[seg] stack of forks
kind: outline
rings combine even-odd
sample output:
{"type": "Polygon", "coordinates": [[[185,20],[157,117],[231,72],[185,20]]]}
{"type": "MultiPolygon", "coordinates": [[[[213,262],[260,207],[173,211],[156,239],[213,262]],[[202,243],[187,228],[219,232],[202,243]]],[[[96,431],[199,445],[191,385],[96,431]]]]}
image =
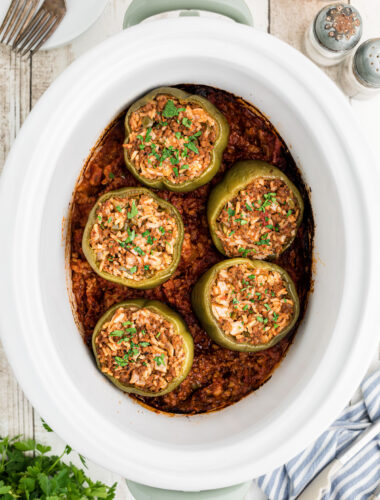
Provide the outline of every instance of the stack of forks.
{"type": "Polygon", "coordinates": [[[44,0],[41,6],[41,0],[12,0],[9,8],[0,29],[0,42],[11,46],[13,50],[22,55],[28,54],[32,54],[38,50],[54,32],[63,18],[66,12],[66,7],[65,0],[44,0]]]}

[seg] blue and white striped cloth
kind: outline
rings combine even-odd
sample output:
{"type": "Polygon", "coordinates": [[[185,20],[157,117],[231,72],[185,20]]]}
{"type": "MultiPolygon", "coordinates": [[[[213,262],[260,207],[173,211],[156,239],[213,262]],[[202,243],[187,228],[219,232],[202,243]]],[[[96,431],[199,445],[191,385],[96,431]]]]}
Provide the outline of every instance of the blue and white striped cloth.
{"type": "MultiPolygon", "coordinates": [[[[257,479],[257,483],[271,500],[293,500],[300,494],[311,480],[352,441],[373,422],[380,418],[380,369],[362,381],[361,387],[362,398],[359,402],[347,407],[329,429],[320,436],[317,441],[283,466],[257,479]]],[[[350,461],[343,467],[333,479],[329,488],[323,496],[321,500],[361,500],[368,499],[380,483],[380,435],[370,442],[350,461]]]]}

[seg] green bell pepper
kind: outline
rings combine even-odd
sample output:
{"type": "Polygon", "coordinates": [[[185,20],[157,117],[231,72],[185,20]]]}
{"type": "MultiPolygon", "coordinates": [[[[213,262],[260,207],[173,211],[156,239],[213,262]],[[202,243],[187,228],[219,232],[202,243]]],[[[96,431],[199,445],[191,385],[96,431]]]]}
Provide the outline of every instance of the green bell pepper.
{"type": "Polygon", "coordinates": [[[149,289],[158,286],[169,279],[175,271],[179,264],[184,234],[184,228],[181,216],[177,209],[170,203],[160,198],[149,190],[141,186],[136,188],[124,188],[106,193],[99,198],[90,212],[87,223],[84,230],[82,241],[82,249],[87,260],[96,273],[106,280],[132,288],[139,289],[149,289]],[[158,205],[170,214],[176,221],[178,229],[178,237],[174,249],[173,260],[169,267],[146,279],[138,281],[110,274],[99,269],[95,253],[90,244],[90,238],[92,227],[97,221],[97,217],[96,213],[99,206],[110,198],[115,197],[126,198],[130,196],[142,195],[143,194],[148,195],[156,201],[158,205]]]}
{"type": "Polygon", "coordinates": [[[193,339],[186,324],[180,315],[163,303],[157,300],[137,299],[130,299],[115,305],[108,309],[104,315],[100,318],[95,327],[92,338],[92,346],[97,366],[101,370],[100,364],[95,342],[96,338],[102,330],[104,324],[111,320],[116,310],[121,307],[124,308],[135,307],[139,309],[146,308],[155,313],[159,314],[166,320],[173,324],[176,331],[183,339],[183,343],[185,351],[185,360],[183,364],[181,375],[170,382],[168,386],[163,390],[155,393],[136,388],[136,387],[124,385],[118,380],[108,374],[104,374],[113,384],[124,392],[136,394],[141,396],[154,397],[161,396],[172,391],[181,384],[188,374],[192,366],[194,353],[194,346],[193,339]]]}
{"type": "MultiPolygon", "coordinates": [[[[223,245],[216,233],[217,229],[217,220],[221,212],[228,201],[234,198],[243,190],[257,178],[262,177],[268,179],[279,179],[285,183],[297,200],[300,210],[299,216],[297,222],[297,229],[302,221],[304,208],[304,204],[300,193],[296,187],[287,177],[283,172],[276,167],[260,160],[237,161],[227,173],[221,182],[214,187],[209,196],[207,208],[207,215],[209,227],[212,239],[219,252],[226,255],[223,245]]],[[[283,247],[282,252],[286,250],[293,242],[293,238],[283,247]]],[[[265,258],[274,258],[279,255],[272,255],[265,258]]]]}
{"type": "Polygon", "coordinates": [[[126,135],[124,145],[128,142],[129,136],[131,132],[130,123],[129,124],[131,114],[145,105],[159,95],[168,95],[177,99],[182,103],[194,103],[202,107],[215,121],[218,127],[218,135],[211,153],[211,160],[209,166],[202,172],[200,176],[194,179],[186,180],[181,183],[174,183],[165,178],[151,179],[142,176],[135,167],[132,159],[130,158],[126,149],[124,153],[126,165],[130,172],[142,183],[152,188],[168,190],[178,192],[187,192],[192,191],[207,183],[215,176],[219,169],[222,161],[223,152],[227,145],[229,137],[229,126],[227,121],[223,114],[208,100],[198,95],[192,95],[179,89],[170,87],[161,87],[150,92],[132,104],[127,113],[125,119],[125,129],[126,135]]]}
{"type": "Polygon", "coordinates": [[[235,258],[221,261],[209,269],[199,280],[193,288],[191,299],[193,308],[203,327],[214,342],[228,349],[233,350],[247,352],[254,352],[268,349],[274,346],[292,330],[298,318],[300,310],[299,300],[294,283],[286,271],[280,267],[274,264],[260,260],[253,260],[245,258],[235,258]],[[210,300],[211,287],[217,275],[223,268],[227,268],[236,265],[244,265],[252,269],[253,272],[258,269],[266,269],[279,272],[284,281],[288,292],[294,303],[294,313],[291,322],[281,331],[266,344],[253,345],[249,343],[240,343],[236,342],[224,333],[213,314],[210,300]]]}

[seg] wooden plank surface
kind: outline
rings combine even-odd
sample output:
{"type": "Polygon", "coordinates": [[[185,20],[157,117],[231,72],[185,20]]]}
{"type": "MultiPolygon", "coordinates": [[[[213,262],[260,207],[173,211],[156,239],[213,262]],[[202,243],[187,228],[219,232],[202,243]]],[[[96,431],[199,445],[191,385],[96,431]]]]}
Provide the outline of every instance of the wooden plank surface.
{"type": "MultiPolygon", "coordinates": [[[[32,60],[22,61],[6,47],[0,45],[0,172],[12,144],[24,120],[32,107],[55,79],[72,61],[104,39],[121,30],[123,16],[130,0],[110,0],[102,16],[90,29],[67,46],[49,51],[42,51],[33,56],[32,60]]],[[[303,35],[306,28],[318,10],[327,3],[326,0],[246,0],[253,14],[256,29],[267,31],[287,42],[303,52],[303,35]]],[[[9,435],[23,434],[53,445],[53,450],[60,451],[65,444],[54,434],[47,434],[42,427],[40,418],[33,410],[13,376],[0,343],[0,435],[9,435]]],[[[376,0],[355,0],[365,19],[365,34],[369,36],[380,35],[380,2],[376,0]]],[[[367,103],[352,102],[365,129],[375,146],[378,141],[378,127],[373,127],[376,110],[378,117],[380,110],[380,97],[374,109],[374,100],[367,103]]],[[[108,483],[119,481],[118,499],[125,500],[131,498],[122,478],[94,464],[89,464],[91,475],[108,483]]],[[[328,75],[336,81],[338,73],[336,67],[326,70],[328,75]]],[[[257,500],[263,498],[253,486],[249,498],[257,500]]],[[[376,151],[380,158],[380,147],[376,151]]]]}

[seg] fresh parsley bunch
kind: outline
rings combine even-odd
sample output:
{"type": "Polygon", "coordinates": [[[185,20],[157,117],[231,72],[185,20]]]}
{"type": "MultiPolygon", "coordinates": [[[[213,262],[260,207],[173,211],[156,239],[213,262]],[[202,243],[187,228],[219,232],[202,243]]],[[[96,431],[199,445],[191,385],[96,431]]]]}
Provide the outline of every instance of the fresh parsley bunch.
{"type": "MultiPolygon", "coordinates": [[[[84,470],[78,468],[70,462],[69,466],[60,460],[71,453],[71,448],[67,445],[60,456],[46,456],[52,447],[36,443],[33,439],[20,440],[18,436],[12,439],[8,437],[0,438],[0,500],[26,499],[57,500],[113,499],[115,495],[116,484],[109,487],[98,481],[94,482],[85,474],[84,470]]],[[[86,467],[85,459],[80,455],[81,462],[86,467]]]]}

